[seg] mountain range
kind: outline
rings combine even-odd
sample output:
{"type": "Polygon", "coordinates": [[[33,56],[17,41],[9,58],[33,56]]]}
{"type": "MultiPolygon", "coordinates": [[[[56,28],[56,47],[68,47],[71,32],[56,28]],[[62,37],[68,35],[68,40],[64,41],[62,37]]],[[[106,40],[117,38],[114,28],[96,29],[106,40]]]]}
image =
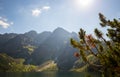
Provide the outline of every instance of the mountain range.
{"type": "Polygon", "coordinates": [[[78,59],[73,56],[73,54],[78,50],[74,48],[73,48],[70,43],[70,38],[73,38],[77,40],[79,39],[77,34],[74,32],[71,33],[62,28],[58,27],[53,32],[45,31],[41,33],[37,33],[37,32],[32,30],[32,31],[27,32],[23,34],[9,33],[4,34],[0,34],[0,53],[5,53],[10,56],[14,58],[24,58],[25,60],[24,64],[29,64],[40,65],[45,62],[49,60],[54,60],[57,65],[57,67],[61,70],[68,70],[72,68],[74,64],[74,62],[78,59]]]}

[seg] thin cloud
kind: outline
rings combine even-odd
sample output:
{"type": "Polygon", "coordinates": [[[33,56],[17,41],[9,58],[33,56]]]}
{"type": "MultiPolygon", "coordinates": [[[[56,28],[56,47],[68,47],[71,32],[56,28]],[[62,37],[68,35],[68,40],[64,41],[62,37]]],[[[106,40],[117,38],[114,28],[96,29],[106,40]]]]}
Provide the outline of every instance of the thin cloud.
{"type": "Polygon", "coordinates": [[[41,8],[33,9],[32,12],[32,16],[38,17],[42,12],[43,14],[43,11],[46,11],[50,9],[50,6],[44,6],[41,8]]]}
{"type": "Polygon", "coordinates": [[[8,23],[10,22],[6,22],[9,21],[5,18],[0,17],[0,26],[6,29],[7,28],[15,23],[12,22],[8,23]]]}
{"type": "Polygon", "coordinates": [[[41,10],[39,9],[36,9],[32,10],[32,15],[37,17],[38,16],[41,14],[41,10]]]}
{"type": "Polygon", "coordinates": [[[10,22],[11,25],[15,24],[13,23],[15,22],[10,22]]]}
{"type": "Polygon", "coordinates": [[[0,20],[2,20],[6,22],[8,21],[8,19],[1,17],[0,16],[0,20]]]}
{"type": "Polygon", "coordinates": [[[50,6],[45,6],[41,9],[45,10],[49,10],[50,8],[50,6]]]}

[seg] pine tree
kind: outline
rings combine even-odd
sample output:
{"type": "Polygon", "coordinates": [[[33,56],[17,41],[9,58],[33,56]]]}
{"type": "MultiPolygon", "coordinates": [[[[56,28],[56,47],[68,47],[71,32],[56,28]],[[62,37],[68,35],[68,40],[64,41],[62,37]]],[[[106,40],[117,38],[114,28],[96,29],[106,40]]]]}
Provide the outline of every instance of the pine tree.
{"type": "Polygon", "coordinates": [[[71,39],[71,45],[76,48],[79,49],[79,55],[81,55],[82,59],[87,63],[92,66],[96,68],[101,68],[103,72],[104,71],[109,70],[115,74],[117,74],[117,76],[120,72],[120,21],[116,19],[111,20],[107,20],[105,16],[103,14],[99,13],[99,15],[100,23],[101,27],[107,27],[107,32],[106,36],[110,39],[108,40],[106,40],[103,36],[102,30],[101,32],[100,30],[96,28],[94,31],[95,34],[97,38],[95,38],[91,35],[92,34],[88,35],[85,33],[87,32],[82,29],[81,28],[79,34],[80,42],[77,41],[73,39],[71,39]],[[94,60],[100,62],[98,63],[94,62],[90,62],[87,58],[88,55],[92,55],[97,60],[94,60]],[[96,54],[93,50],[94,48],[97,52],[96,54]]]}

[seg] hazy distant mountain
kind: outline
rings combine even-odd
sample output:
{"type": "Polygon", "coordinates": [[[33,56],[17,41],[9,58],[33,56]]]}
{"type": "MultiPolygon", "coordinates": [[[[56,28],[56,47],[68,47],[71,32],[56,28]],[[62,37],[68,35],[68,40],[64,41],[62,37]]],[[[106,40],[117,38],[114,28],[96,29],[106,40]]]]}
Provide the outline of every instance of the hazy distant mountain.
{"type": "Polygon", "coordinates": [[[23,34],[9,34],[0,35],[0,37],[3,38],[7,39],[3,43],[1,38],[0,40],[0,46],[1,44],[0,52],[2,52],[6,53],[10,56],[14,57],[15,58],[25,58],[26,60],[25,64],[26,63],[30,64],[28,63],[39,65],[45,62],[46,61],[50,60],[54,60],[57,64],[59,69],[63,70],[67,70],[71,68],[72,68],[73,64],[76,60],[76,59],[73,55],[74,52],[77,51],[77,50],[73,48],[70,44],[70,38],[74,38],[74,39],[78,40],[77,34],[73,32],[71,33],[70,33],[62,28],[58,28],[51,32],[46,32],[46,31],[39,34],[35,31],[30,31],[23,34]],[[6,35],[6,37],[4,36],[6,35]]]}
{"type": "MultiPolygon", "coordinates": [[[[45,31],[44,36],[43,35],[43,33],[39,34],[37,32],[33,31],[29,31],[29,32],[23,34],[19,34],[14,37],[13,36],[13,34],[6,34],[2,36],[4,37],[1,36],[1,38],[3,38],[8,39],[8,40],[3,43],[1,43],[0,42],[1,46],[0,52],[2,52],[6,53],[11,56],[17,58],[26,58],[24,59],[30,58],[29,49],[25,47],[33,47],[37,48],[39,45],[41,43],[49,36],[47,31],[46,33],[45,31]],[[10,37],[12,37],[14,38],[9,39],[10,37]],[[41,39],[42,36],[44,38],[41,39]],[[5,35],[7,36],[5,37],[4,38],[5,35]],[[7,37],[8,35],[9,37],[7,37]]],[[[2,42],[2,39],[1,40],[2,42]]],[[[4,42],[4,39],[3,40],[4,42]]]]}
{"type": "Polygon", "coordinates": [[[8,33],[4,34],[0,34],[0,47],[9,40],[17,36],[18,35],[14,33],[6,34],[8,33]]]}

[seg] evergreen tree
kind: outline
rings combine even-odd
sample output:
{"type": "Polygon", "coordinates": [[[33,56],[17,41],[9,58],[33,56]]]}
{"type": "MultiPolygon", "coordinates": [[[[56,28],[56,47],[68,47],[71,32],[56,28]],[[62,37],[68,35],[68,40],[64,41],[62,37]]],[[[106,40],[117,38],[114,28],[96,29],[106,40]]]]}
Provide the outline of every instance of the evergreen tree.
{"type": "Polygon", "coordinates": [[[97,39],[92,36],[91,34],[89,35],[87,35],[85,31],[82,29],[81,28],[79,34],[80,42],[77,41],[73,39],[71,39],[71,42],[72,46],[78,49],[79,49],[80,54],[78,52],[76,57],[77,57],[81,56],[84,61],[90,65],[96,68],[102,68],[99,70],[106,71],[111,70],[109,71],[115,74],[115,75],[119,75],[120,71],[120,21],[116,19],[111,20],[107,20],[105,16],[103,14],[99,13],[99,15],[100,23],[101,27],[107,27],[107,32],[106,36],[110,39],[108,40],[107,40],[103,37],[103,33],[98,29],[97,28],[94,30],[95,36],[96,34],[97,39]],[[89,61],[87,58],[88,55],[92,55],[96,59],[94,62],[89,61]],[[94,52],[93,49],[97,51],[97,53],[94,52]],[[95,62],[96,61],[97,61],[97,63],[95,62]]]}

